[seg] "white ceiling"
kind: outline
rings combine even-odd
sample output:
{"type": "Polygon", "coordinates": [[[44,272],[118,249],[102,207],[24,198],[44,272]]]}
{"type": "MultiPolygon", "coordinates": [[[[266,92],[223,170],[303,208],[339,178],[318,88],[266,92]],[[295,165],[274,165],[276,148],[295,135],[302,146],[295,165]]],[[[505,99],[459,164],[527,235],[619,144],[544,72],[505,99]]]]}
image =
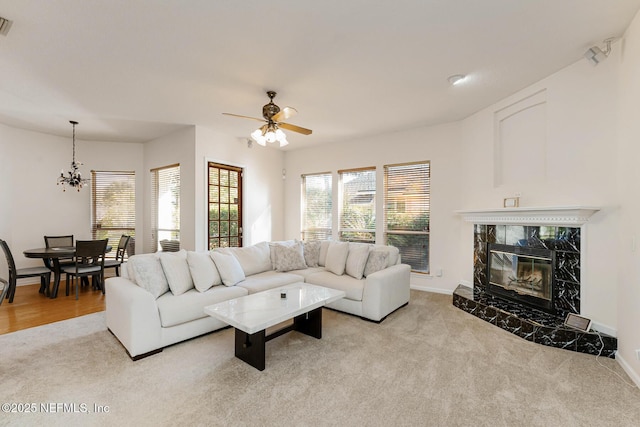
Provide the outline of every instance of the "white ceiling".
{"type": "Polygon", "coordinates": [[[331,0],[120,0],[98,1],[74,0],[0,0],[0,16],[14,21],[7,36],[0,35],[0,123],[41,132],[70,136],[69,120],[78,120],[77,139],[133,142],[149,140],[190,124],[207,126],[234,137],[246,137],[260,123],[221,115],[222,111],[261,118],[261,108],[268,100],[265,90],[277,90],[276,104],[298,108],[299,114],[288,121],[314,130],[310,137],[287,132],[291,149],[329,142],[342,141],[377,133],[459,120],[581,59],[585,49],[610,37],[620,37],[640,7],[640,0],[331,0]],[[466,85],[451,87],[446,77],[459,73],[470,75],[466,85]]]}

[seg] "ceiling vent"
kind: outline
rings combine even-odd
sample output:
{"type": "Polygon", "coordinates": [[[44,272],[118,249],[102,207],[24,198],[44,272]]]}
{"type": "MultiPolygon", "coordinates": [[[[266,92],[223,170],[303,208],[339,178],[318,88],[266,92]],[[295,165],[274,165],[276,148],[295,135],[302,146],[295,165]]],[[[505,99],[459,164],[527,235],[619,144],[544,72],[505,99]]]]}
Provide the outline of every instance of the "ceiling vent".
{"type": "Polygon", "coordinates": [[[2,17],[0,17],[0,35],[6,36],[13,22],[9,20],[2,17]]]}

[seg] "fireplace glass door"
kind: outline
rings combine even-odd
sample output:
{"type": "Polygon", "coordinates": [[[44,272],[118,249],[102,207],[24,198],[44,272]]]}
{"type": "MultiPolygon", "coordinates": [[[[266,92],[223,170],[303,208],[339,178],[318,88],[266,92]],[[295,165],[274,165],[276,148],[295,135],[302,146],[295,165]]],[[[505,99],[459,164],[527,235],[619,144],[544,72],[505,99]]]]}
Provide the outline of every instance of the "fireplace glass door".
{"type": "Polygon", "coordinates": [[[488,291],[497,296],[527,303],[546,310],[552,309],[553,293],[553,279],[554,257],[553,252],[549,250],[497,244],[490,244],[488,264],[489,276],[488,291]]]}

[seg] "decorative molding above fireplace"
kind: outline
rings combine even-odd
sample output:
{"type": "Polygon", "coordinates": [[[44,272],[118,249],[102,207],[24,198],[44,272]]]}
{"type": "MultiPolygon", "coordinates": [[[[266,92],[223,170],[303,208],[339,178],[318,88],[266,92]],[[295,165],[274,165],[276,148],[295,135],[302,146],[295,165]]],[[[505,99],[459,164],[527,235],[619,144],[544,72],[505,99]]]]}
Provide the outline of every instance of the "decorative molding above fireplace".
{"type": "Polygon", "coordinates": [[[455,212],[463,217],[464,220],[476,224],[500,224],[523,225],[555,225],[580,226],[586,223],[592,215],[600,210],[600,207],[577,206],[570,206],[566,207],[529,207],[507,208],[472,210],[460,210],[455,212]]]}

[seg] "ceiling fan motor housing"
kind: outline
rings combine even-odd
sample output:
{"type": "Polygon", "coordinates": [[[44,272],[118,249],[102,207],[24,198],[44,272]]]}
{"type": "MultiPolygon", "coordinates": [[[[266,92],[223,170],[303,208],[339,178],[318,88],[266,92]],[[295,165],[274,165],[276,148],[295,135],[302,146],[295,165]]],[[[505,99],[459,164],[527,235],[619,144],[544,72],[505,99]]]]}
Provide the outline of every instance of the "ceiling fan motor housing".
{"type": "Polygon", "coordinates": [[[268,95],[270,99],[269,103],[263,106],[263,116],[266,120],[271,121],[272,121],[272,117],[277,114],[280,110],[279,106],[273,103],[273,99],[276,95],[276,92],[272,91],[267,91],[267,95],[268,95]]]}

